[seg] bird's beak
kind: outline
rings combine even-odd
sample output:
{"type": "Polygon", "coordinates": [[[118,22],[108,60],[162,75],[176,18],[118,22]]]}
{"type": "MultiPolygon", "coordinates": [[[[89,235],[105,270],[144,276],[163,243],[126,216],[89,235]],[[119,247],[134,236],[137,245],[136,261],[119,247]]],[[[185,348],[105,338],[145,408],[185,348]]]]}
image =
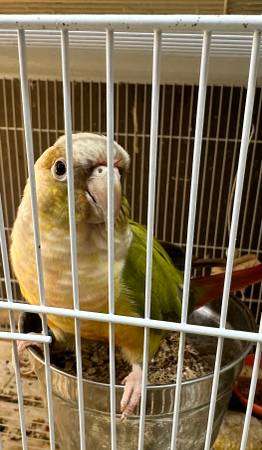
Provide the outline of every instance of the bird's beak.
{"type": "MultiPolygon", "coordinates": [[[[88,200],[91,204],[93,208],[97,210],[96,213],[99,213],[99,209],[105,218],[107,214],[107,189],[108,167],[103,165],[104,166],[99,166],[94,169],[90,177],[88,178],[86,196],[88,200]]],[[[121,187],[119,170],[115,166],[114,171],[114,212],[115,218],[118,217],[121,205],[121,187]]]]}

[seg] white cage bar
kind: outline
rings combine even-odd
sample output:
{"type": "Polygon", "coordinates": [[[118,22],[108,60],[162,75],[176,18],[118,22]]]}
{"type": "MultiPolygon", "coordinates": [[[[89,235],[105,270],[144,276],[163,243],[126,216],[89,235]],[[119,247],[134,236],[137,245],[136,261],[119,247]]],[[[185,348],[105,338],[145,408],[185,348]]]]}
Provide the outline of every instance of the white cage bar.
{"type": "Polygon", "coordinates": [[[262,30],[261,17],[258,15],[233,15],[229,16],[223,15],[150,15],[127,15],[123,14],[119,15],[114,14],[110,15],[78,15],[49,15],[45,14],[39,15],[6,15],[2,14],[0,18],[0,26],[5,29],[69,29],[79,30],[84,29],[94,29],[98,31],[104,31],[107,29],[113,29],[116,31],[135,31],[139,30],[144,32],[158,29],[169,32],[185,31],[194,28],[194,31],[202,30],[213,31],[217,30],[230,32],[239,31],[245,32],[258,30],[262,30]]]}
{"type": "MultiPolygon", "coordinates": [[[[24,409],[23,394],[21,378],[19,362],[17,343],[17,333],[15,333],[15,322],[14,317],[12,311],[9,312],[9,317],[11,333],[13,338],[12,347],[14,364],[16,380],[16,384],[18,400],[19,411],[23,450],[27,450],[28,448],[27,442],[25,422],[24,409]]],[[[8,255],[5,232],[1,196],[0,197],[0,244],[3,263],[5,282],[7,295],[11,303],[12,301],[12,289],[11,285],[9,264],[8,259],[8,255]]]]}
{"type": "MultiPolygon", "coordinates": [[[[71,112],[70,89],[69,58],[69,45],[68,30],[61,30],[61,47],[63,83],[64,109],[65,130],[66,142],[66,156],[68,172],[67,182],[68,190],[68,203],[69,213],[70,235],[71,257],[72,281],[73,291],[74,309],[79,311],[79,296],[78,275],[77,252],[77,240],[76,233],[75,210],[74,182],[73,161],[72,133],[71,112]]],[[[77,370],[78,403],[79,411],[80,446],[81,450],[85,450],[86,446],[85,430],[84,407],[83,385],[82,374],[81,339],[80,328],[80,321],[75,317],[75,334],[77,370]]]]}
{"type": "MultiPolygon", "coordinates": [[[[32,135],[31,118],[28,85],[26,62],[25,39],[24,30],[18,30],[18,37],[19,63],[20,70],[21,86],[23,109],[23,115],[25,130],[25,136],[28,168],[31,196],[32,220],[34,233],[35,251],[40,304],[45,305],[44,277],[43,272],[43,268],[41,254],[41,248],[40,235],[37,204],[36,185],[34,167],[34,156],[32,135]]],[[[44,342],[44,351],[45,367],[46,381],[47,397],[48,413],[50,432],[50,444],[51,450],[55,450],[54,420],[52,394],[52,385],[50,363],[50,358],[49,345],[44,342]]],[[[48,335],[47,320],[46,316],[42,315],[42,322],[43,334],[48,335]]]]}
{"type": "MultiPolygon", "coordinates": [[[[176,449],[176,439],[179,423],[179,412],[185,339],[186,333],[218,337],[218,343],[205,446],[205,450],[209,450],[210,446],[218,384],[221,367],[221,357],[224,339],[239,339],[257,343],[257,347],[246,416],[242,437],[241,450],[246,448],[251,413],[258,373],[262,339],[261,322],[259,333],[225,329],[227,310],[240,206],[241,201],[255,92],[257,70],[260,48],[260,33],[262,29],[262,18],[258,16],[175,16],[169,15],[145,16],[107,15],[103,16],[79,15],[6,16],[0,15],[0,27],[18,32],[19,57],[28,166],[32,198],[32,207],[40,305],[21,304],[13,300],[7,252],[2,207],[0,203],[0,229],[2,257],[4,266],[7,299],[0,299],[0,310],[8,310],[10,314],[11,332],[0,332],[0,339],[13,340],[23,450],[27,450],[26,433],[23,406],[23,397],[17,355],[16,340],[38,341],[44,344],[49,424],[50,430],[50,449],[55,450],[54,424],[53,419],[49,345],[52,339],[47,335],[47,314],[74,318],[75,324],[80,440],[81,450],[86,448],[81,352],[81,333],[80,320],[88,320],[106,322],[109,327],[110,365],[111,450],[116,450],[115,357],[114,324],[132,325],[144,328],[143,376],[138,449],[144,449],[144,437],[148,352],[150,329],[160,329],[180,332],[179,356],[171,442],[172,450],[176,449]],[[194,234],[198,182],[207,82],[207,70],[212,31],[241,32],[254,32],[242,135],[235,195],[233,208],[220,323],[220,328],[191,325],[187,323],[187,316],[194,234]],[[195,136],[187,238],[185,271],[181,323],[152,320],[150,314],[153,239],[156,183],[161,41],[162,32],[178,34],[192,29],[203,33],[203,40],[195,136]],[[150,162],[148,192],[148,217],[146,277],[145,294],[145,317],[141,318],[115,315],[114,302],[114,207],[113,171],[114,105],[113,59],[114,33],[121,32],[154,32],[153,50],[151,124],[150,135],[150,162]],[[107,126],[108,190],[108,283],[109,289],[108,314],[82,311],[79,303],[77,257],[77,242],[75,218],[74,187],[72,148],[72,130],[69,65],[69,30],[93,30],[106,32],[107,126]],[[33,161],[33,147],[27,75],[26,71],[25,30],[42,30],[43,29],[57,29],[61,34],[61,39],[66,153],[68,168],[68,199],[70,226],[71,258],[74,309],[57,308],[46,306],[45,299],[33,161]],[[14,311],[23,311],[39,313],[42,317],[43,335],[27,335],[15,331],[12,315],[14,311]]],[[[173,102],[175,97],[175,89],[173,86],[172,94],[173,102]]],[[[180,36],[182,45],[187,36],[180,36]]],[[[37,43],[38,34],[32,34],[37,43]]],[[[167,206],[168,194],[164,200],[167,206]]],[[[201,40],[197,44],[201,49],[201,40]]],[[[171,150],[169,146],[169,158],[171,150]]]]}
{"type": "MultiPolygon", "coordinates": [[[[154,329],[183,332],[191,334],[199,334],[204,336],[225,337],[231,339],[237,339],[252,342],[262,342],[262,336],[260,333],[237,330],[194,325],[186,323],[185,324],[178,322],[169,322],[158,320],[125,316],[114,314],[115,315],[81,310],[75,310],[63,308],[50,307],[46,306],[30,305],[22,303],[7,301],[0,300],[0,310],[22,311],[40,314],[50,314],[54,315],[74,318],[78,318],[82,320],[89,320],[107,323],[130,325],[141,327],[146,327],[154,329]]],[[[50,342],[52,338],[34,335],[35,341],[38,342],[50,342]]],[[[33,340],[30,335],[22,335],[24,340],[33,340]]],[[[3,332],[3,334],[8,340],[8,332],[3,332]]],[[[18,332],[16,336],[21,336],[18,332]]]]}
{"type": "MultiPolygon", "coordinates": [[[[238,168],[237,172],[236,187],[230,230],[229,243],[225,276],[224,287],[222,302],[220,321],[220,327],[224,328],[226,324],[227,311],[230,291],[230,287],[233,268],[233,264],[239,217],[243,187],[246,162],[253,109],[256,83],[257,70],[259,59],[260,33],[255,30],[253,41],[250,65],[247,94],[242,134],[238,168]]],[[[223,347],[223,338],[220,337],[218,341],[212,390],[205,445],[205,450],[209,450],[210,447],[215,408],[214,402],[216,398],[219,380],[219,371],[221,366],[221,362],[223,347]]]]}
{"type": "MultiPolygon", "coordinates": [[[[152,72],[152,92],[151,115],[150,142],[150,156],[149,171],[148,194],[147,238],[146,276],[145,295],[145,318],[150,320],[151,304],[152,272],[153,240],[155,203],[156,181],[157,151],[158,120],[159,102],[160,69],[161,47],[161,32],[157,29],[154,33],[153,59],[152,72]]],[[[141,401],[141,403],[138,450],[143,450],[144,446],[144,432],[145,424],[146,402],[146,389],[148,366],[149,345],[150,331],[147,327],[144,330],[143,367],[141,401]]]]}
{"type": "MultiPolygon", "coordinates": [[[[114,141],[114,92],[113,69],[113,57],[114,35],[112,30],[107,30],[106,39],[106,68],[107,90],[107,156],[108,166],[107,189],[107,196],[108,207],[107,216],[108,238],[108,308],[109,314],[115,314],[114,273],[114,181],[114,155],[113,151],[114,141]]],[[[116,450],[117,446],[116,435],[116,404],[115,381],[115,337],[114,324],[109,322],[109,350],[110,372],[110,405],[111,427],[111,449],[116,450]]]]}
{"type": "MultiPolygon", "coordinates": [[[[200,163],[200,157],[201,153],[204,118],[206,94],[208,71],[208,63],[211,38],[211,33],[205,31],[203,37],[203,42],[199,82],[199,87],[195,136],[193,162],[192,173],[192,178],[190,190],[190,197],[189,212],[187,234],[187,239],[185,264],[183,290],[181,323],[186,323],[187,321],[191,272],[191,266],[193,251],[193,245],[195,224],[196,208],[200,163]]],[[[183,363],[184,359],[185,337],[185,333],[180,333],[176,386],[176,392],[174,405],[173,426],[171,440],[171,450],[176,450],[176,440],[179,423],[179,412],[181,392],[183,363]]]]}

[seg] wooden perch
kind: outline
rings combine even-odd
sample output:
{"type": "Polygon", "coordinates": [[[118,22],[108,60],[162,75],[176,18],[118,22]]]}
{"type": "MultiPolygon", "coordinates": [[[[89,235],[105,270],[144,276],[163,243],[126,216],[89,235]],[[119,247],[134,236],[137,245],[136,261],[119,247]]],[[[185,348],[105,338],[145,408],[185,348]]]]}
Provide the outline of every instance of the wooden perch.
{"type": "MultiPolygon", "coordinates": [[[[244,269],[253,267],[260,264],[260,262],[255,254],[248,254],[237,258],[234,260],[233,267],[234,270],[242,270],[244,269]]],[[[212,268],[211,273],[211,274],[215,275],[216,274],[225,272],[226,259],[225,261],[225,265],[220,267],[216,266],[212,268]]]]}

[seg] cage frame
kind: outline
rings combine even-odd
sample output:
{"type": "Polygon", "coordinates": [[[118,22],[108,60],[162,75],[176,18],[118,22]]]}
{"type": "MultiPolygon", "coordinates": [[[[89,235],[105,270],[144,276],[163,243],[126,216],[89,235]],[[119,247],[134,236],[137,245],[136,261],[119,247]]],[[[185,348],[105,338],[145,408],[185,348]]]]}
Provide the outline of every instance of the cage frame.
{"type": "Polygon", "coordinates": [[[255,91],[262,26],[262,16],[131,15],[79,15],[0,15],[0,27],[17,30],[18,36],[19,61],[28,168],[32,198],[32,209],[39,290],[40,305],[21,304],[13,301],[2,205],[0,201],[0,238],[7,298],[0,301],[0,310],[9,310],[11,328],[11,332],[0,332],[0,339],[12,340],[17,384],[23,450],[28,450],[25,426],[24,409],[16,341],[21,340],[43,342],[46,373],[48,415],[50,431],[50,449],[55,450],[54,422],[52,400],[49,345],[52,339],[47,335],[47,313],[75,318],[75,328],[78,386],[78,401],[81,450],[86,449],[81,354],[80,319],[107,322],[109,326],[110,374],[111,449],[116,450],[116,423],[114,347],[114,324],[119,323],[144,327],[143,375],[138,450],[142,450],[144,443],[148,344],[150,329],[155,328],[180,332],[179,355],[171,443],[171,449],[175,450],[179,419],[179,411],[185,339],[187,333],[199,334],[218,337],[217,349],[205,446],[205,450],[210,448],[212,429],[224,338],[248,340],[257,344],[247,408],[241,441],[241,450],[246,448],[260,360],[262,337],[262,318],[257,333],[225,329],[226,319],[239,215],[255,91]],[[187,324],[187,317],[197,195],[208,68],[208,60],[212,32],[217,30],[222,31],[253,31],[253,40],[250,61],[248,82],[237,174],[236,189],[234,199],[219,329],[187,324]],[[152,271],[152,250],[154,226],[154,209],[156,188],[157,134],[158,126],[161,37],[162,32],[186,31],[193,29],[203,33],[195,136],[187,234],[184,284],[181,323],[150,320],[151,283],[152,271]],[[113,178],[113,141],[114,137],[113,106],[114,98],[113,69],[114,31],[154,31],[152,78],[151,126],[150,135],[150,165],[148,189],[148,212],[145,302],[145,318],[136,318],[115,315],[114,310],[114,247],[113,243],[114,231],[114,214],[112,206],[114,201],[113,178]],[[108,185],[108,260],[109,310],[108,314],[81,311],[79,304],[76,247],[76,232],[74,202],[74,186],[72,156],[72,134],[69,65],[69,31],[82,29],[106,30],[106,74],[107,96],[107,154],[109,170],[108,185]],[[25,29],[48,29],[58,29],[61,34],[61,52],[67,163],[68,167],[68,194],[70,229],[72,279],[74,303],[74,310],[45,306],[45,300],[34,170],[32,131],[28,86],[25,29]],[[14,311],[38,312],[42,316],[43,333],[31,336],[15,332],[13,315],[14,311]]]}

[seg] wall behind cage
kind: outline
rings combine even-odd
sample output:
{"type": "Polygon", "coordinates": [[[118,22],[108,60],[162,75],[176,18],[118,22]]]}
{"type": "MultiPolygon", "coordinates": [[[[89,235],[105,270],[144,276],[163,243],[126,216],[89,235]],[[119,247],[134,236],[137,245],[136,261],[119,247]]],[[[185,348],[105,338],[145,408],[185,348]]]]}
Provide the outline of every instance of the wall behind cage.
{"type": "MultiPolygon", "coordinates": [[[[204,128],[194,247],[195,256],[224,257],[226,252],[230,222],[230,201],[232,197],[239,153],[246,91],[243,87],[208,86],[204,128]]],[[[198,87],[193,85],[162,85],[160,93],[158,165],[155,233],[157,237],[184,246],[186,239],[187,224],[198,87]]],[[[115,85],[115,138],[131,155],[131,167],[125,182],[125,191],[130,203],[132,218],[146,225],[151,96],[151,85],[119,83],[115,85]]],[[[27,174],[19,79],[0,79],[0,189],[3,203],[5,223],[8,239],[23,191],[27,174]]],[[[261,178],[262,131],[261,120],[262,88],[257,88],[252,122],[253,130],[249,147],[238,235],[236,248],[239,254],[253,251],[261,258],[261,207],[262,201],[261,178]]],[[[30,87],[34,149],[36,158],[64,132],[62,81],[31,80],[30,87]]],[[[73,132],[86,131],[106,134],[106,83],[72,81],[71,86],[73,132]]],[[[257,286],[249,292],[252,299],[250,304],[258,321],[261,310],[261,287],[257,286]]],[[[21,295],[14,279],[13,285],[15,298],[20,299],[21,295]]],[[[5,297],[3,278],[1,278],[0,296],[5,297]]]]}

